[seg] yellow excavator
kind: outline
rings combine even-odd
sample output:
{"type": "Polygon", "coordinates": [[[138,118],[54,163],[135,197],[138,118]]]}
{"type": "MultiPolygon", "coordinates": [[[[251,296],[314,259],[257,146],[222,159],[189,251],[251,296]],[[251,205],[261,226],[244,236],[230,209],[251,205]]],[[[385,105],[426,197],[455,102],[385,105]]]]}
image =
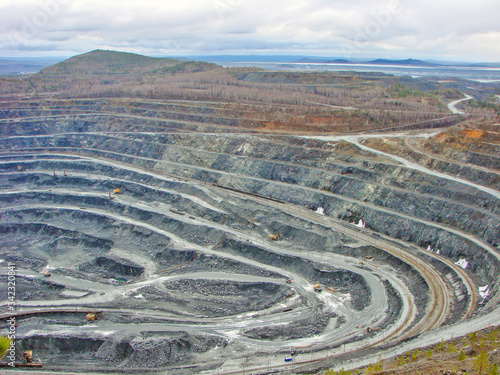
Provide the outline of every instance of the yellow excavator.
{"type": "Polygon", "coordinates": [[[114,188],[113,190],[113,194],[120,194],[122,189],[124,188],[114,188]]]}
{"type": "Polygon", "coordinates": [[[25,364],[29,364],[33,362],[33,352],[31,350],[27,350],[23,353],[22,357],[23,361],[25,364]]]}

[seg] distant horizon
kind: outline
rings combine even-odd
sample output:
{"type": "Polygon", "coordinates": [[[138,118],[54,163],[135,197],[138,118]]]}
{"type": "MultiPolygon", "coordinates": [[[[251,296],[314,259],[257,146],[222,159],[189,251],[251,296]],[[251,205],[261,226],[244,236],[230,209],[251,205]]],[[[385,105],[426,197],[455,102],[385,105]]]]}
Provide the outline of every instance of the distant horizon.
{"type": "MultiPolygon", "coordinates": [[[[423,76],[432,77],[451,77],[489,83],[495,83],[500,82],[500,63],[457,62],[445,61],[429,61],[411,58],[407,59],[357,58],[350,61],[341,58],[299,55],[226,55],[182,56],[153,56],[141,55],[146,57],[176,59],[180,61],[198,61],[212,63],[228,68],[240,68],[251,67],[273,71],[308,72],[325,72],[334,73],[347,72],[363,74],[379,73],[400,76],[419,77],[423,76]]],[[[75,57],[101,51],[116,53],[129,53],[110,50],[96,50],[69,57],[50,57],[0,58],[0,76],[23,75],[35,74],[48,67],[75,57]]]]}
{"type": "MultiPolygon", "coordinates": [[[[437,64],[458,64],[462,65],[475,64],[479,64],[500,65],[500,59],[496,61],[462,60],[429,59],[412,57],[402,58],[393,58],[384,56],[372,57],[358,57],[347,59],[341,56],[314,55],[296,54],[256,54],[252,53],[246,54],[197,54],[175,55],[167,55],[145,54],[127,51],[109,49],[106,50],[117,52],[132,53],[149,57],[157,58],[188,59],[204,58],[213,60],[220,59],[227,60],[240,57],[242,62],[252,62],[251,59],[255,58],[259,60],[254,62],[286,62],[279,59],[288,60],[288,59],[335,60],[346,60],[352,63],[365,63],[377,60],[388,60],[393,62],[413,60],[437,64]]],[[[4,56],[0,55],[0,60],[19,61],[63,61],[66,59],[94,51],[93,50],[73,55],[33,56],[4,56]]],[[[298,62],[293,60],[289,62],[298,62]]]]}

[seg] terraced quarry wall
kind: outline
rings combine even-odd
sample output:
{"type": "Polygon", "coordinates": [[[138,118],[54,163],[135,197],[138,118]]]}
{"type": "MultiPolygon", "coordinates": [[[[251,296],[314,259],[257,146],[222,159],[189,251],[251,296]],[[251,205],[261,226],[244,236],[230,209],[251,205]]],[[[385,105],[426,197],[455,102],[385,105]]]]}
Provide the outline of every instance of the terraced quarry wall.
{"type": "MultiPolygon", "coordinates": [[[[259,122],[224,116],[224,106],[213,103],[170,101],[161,104],[139,100],[124,108],[122,99],[91,101],[33,101],[4,107],[0,114],[0,246],[4,264],[16,264],[17,312],[9,312],[7,304],[0,305],[4,318],[17,313],[17,353],[32,349],[48,369],[85,370],[87,366],[104,371],[133,372],[172,370],[177,374],[228,372],[253,368],[252,373],[284,370],[283,358],[292,355],[298,370],[376,350],[497,309],[500,235],[497,170],[446,160],[446,167],[429,161],[422,170],[361,143],[367,135],[314,138],[258,133],[259,122]],[[85,320],[85,314],[90,311],[103,312],[95,322],[85,320]],[[490,294],[484,299],[477,291],[484,286],[490,294]]],[[[0,295],[5,302],[8,280],[4,273],[0,280],[0,295]]],[[[412,143],[422,139],[408,136],[412,143]]]]}

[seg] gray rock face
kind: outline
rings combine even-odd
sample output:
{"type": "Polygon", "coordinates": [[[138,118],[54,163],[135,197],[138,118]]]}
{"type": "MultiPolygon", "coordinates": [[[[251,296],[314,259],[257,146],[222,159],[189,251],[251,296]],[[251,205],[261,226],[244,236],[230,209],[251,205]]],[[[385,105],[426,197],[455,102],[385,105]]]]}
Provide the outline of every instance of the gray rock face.
{"type": "MultiPolygon", "coordinates": [[[[159,108],[153,103],[131,105],[130,114],[144,117],[75,114],[77,108],[52,105],[51,111],[38,108],[2,109],[0,117],[5,120],[44,115],[38,119],[21,119],[0,128],[0,249],[4,262],[14,262],[18,268],[18,303],[26,311],[37,308],[58,310],[19,316],[19,350],[34,349],[47,366],[89,364],[104,369],[185,369],[193,363],[216,367],[239,351],[250,348],[262,356],[295,346],[318,350],[375,337],[378,331],[414,335],[442,324],[453,324],[478,310],[469,291],[489,284],[490,295],[484,302],[483,313],[497,306],[500,234],[500,203],[494,196],[464,184],[403,167],[387,157],[377,156],[346,141],[319,141],[299,137],[238,134],[232,127],[235,120],[221,116],[208,105],[189,110],[177,104],[159,108]],[[104,311],[96,322],[87,322],[85,312],[104,311]],[[442,286],[449,301],[440,306],[440,291],[432,283],[442,286]],[[443,319],[428,318],[434,309],[443,309],[443,319]],[[469,263],[464,273],[453,264],[463,259],[469,263]],[[68,312],[77,305],[82,311],[68,312]],[[440,322],[427,328],[433,319],[440,322]]],[[[430,168],[498,189],[497,174],[450,162],[428,160],[415,154],[411,157],[430,168]]],[[[488,162],[479,155],[466,154],[460,160],[494,169],[497,161],[488,162]]],[[[95,112],[110,108],[107,102],[86,103],[84,107],[95,112]]],[[[7,298],[8,277],[0,277],[0,298],[7,298]]]]}

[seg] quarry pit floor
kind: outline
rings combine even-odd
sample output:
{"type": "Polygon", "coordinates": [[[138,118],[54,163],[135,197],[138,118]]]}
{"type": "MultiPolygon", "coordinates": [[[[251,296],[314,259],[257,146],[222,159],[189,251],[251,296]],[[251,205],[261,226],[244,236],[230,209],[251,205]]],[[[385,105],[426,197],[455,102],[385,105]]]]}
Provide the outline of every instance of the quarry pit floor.
{"type": "MultiPolygon", "coordinates": [[[[355,358],[370,358],[418,344],[418,340],[441,341],[455,327],[485,326],[498,317],[497,295],[499,193],[497,187],[466,177],[466,170],[451,174],[447,165],[424,165],[414,158],[380,151],[363,143],[372,136],[309,137],[211,133],[99,131],[76,133],[70,130],[56,134],[12,135],[1,139],[0,176],[1,298],[7,301],[8,265],[15,265],[16,311],[9,311],[7,302],[0,304],[2,320],[16,316],[17,353],[32,349],[47,371],[78,371],[181,374],[294,373],[356,363],[355,358]],[[98,313],[96,321],[86,319],[87,313],[98,313]],[[485,298],[478,289],[490,291],[485,298]]],[[[437,134],[376,134],[376,139],[416,141],[437,134]]]]}

